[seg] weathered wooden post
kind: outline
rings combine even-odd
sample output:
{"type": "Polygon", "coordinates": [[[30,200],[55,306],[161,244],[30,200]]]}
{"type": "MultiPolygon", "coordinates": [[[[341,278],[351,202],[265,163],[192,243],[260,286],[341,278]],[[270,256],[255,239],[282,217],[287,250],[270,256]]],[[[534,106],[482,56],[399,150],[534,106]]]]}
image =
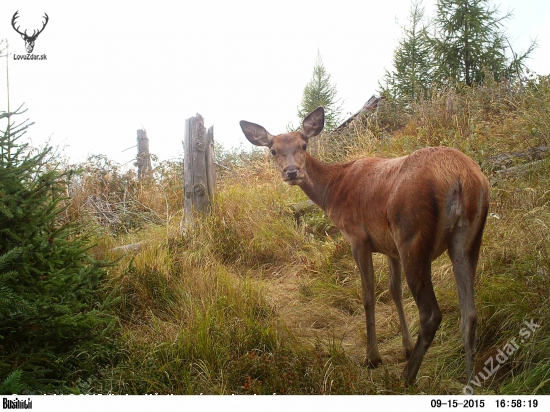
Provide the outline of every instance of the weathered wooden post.
{"type": "Polygon", "coordinates": [[[149,140],[147,136],[146,130],[142,129],[137,130],[137,144],[138,152],[137,157],[138,179],[141,180],[150,175],[152,171],[151,159],[149,149],[149,140]]]}
{"type": "Polygon", "coordinates": [[[214,127],[210,126],[207,131],[206,136],[207,142],[206,161],[206,165],[208,188],[208,194],[210,203],[215,193],[216,185],[216,172],[214,150],[214,127]]]}
{"type": "Polygon", "coordinates": [[[180,227],[183,235],[188,227],[192,227],[194,223],[195,213],[209,213],[211,206],[211,200],[214,194],[216,181],[214,155],[213,148],[213,126],[206,131],[204,125],[204,121],[201,115],[197,115],[186,120],[185,124],[184,147],[184,213],[180,227]]]}

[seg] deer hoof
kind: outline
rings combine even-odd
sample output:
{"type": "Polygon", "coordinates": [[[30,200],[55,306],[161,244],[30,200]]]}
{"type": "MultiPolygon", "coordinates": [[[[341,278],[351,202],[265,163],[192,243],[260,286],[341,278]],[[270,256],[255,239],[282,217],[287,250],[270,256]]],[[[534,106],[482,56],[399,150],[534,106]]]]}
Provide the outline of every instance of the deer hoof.
{"type": "Polygon", "coordinates": [[[366,358],[365,359],[362,364],[363,367],[367,367],[369,369],[374,369],[378,367],[379,365],[383,363],[381,358],[369,360],[370,359],[366,358]]]}
{"type": "Polygon", "coordinates": [[[408,367],[405,367],[405,368],[401,374],[401,376],[404,381],[406,387],[409,387],[414,385],[416,381],[416,376],[413,377],[409,376],[408,367]]]}

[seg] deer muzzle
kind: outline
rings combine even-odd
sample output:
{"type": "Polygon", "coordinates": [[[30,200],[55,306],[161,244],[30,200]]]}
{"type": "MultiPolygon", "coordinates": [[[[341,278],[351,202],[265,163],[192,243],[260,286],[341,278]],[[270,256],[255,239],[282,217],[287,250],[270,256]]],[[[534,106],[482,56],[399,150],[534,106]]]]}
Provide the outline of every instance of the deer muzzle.
{"type": "Polygon", "coordinates": [[[283,179],[288,182],[290,182],[299,179],[300,172],[300,168],[298,166],[294,165],[290,165],[283,170],[283,179]]]}

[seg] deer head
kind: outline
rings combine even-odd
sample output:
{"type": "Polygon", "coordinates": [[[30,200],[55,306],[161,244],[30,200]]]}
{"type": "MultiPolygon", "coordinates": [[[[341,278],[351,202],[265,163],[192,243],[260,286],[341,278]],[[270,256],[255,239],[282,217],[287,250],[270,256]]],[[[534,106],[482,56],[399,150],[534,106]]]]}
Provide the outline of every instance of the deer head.
{"type": "Polygon", "coordinates": [[[26,29],[25,32],[21,32],[19,29],[20,26],[16,27],[15,24],[18,17],[18,11],[16,11],[12,18],[12,26],[17,33],[19,33],[25,42],[25,47],[28,54],[32,53],[34,46],[36,40],[39,34],[43,31],[47,24],[49,20],[48,14],[44,13],[45,20],[41,29],[39,30],[34,30],[32,35],[28,35],[26,29]]]}
{"type": "Polygon", "coordinates": [[[245,121],[240,122],[241,127],[247,139],[256,146],[267,146],[274,157],[282,174],[283,180],[289,184],[293,185],[298,184],[306,177],[307,171],[305,168],[305,155],[309,139],[319,134],[323,130],[325,120],[323,107],[318,107],[303,120],[302,127],[299,131],[281,134],[276,136],[271,135],[265,128],[257,124],[245,121]]]}

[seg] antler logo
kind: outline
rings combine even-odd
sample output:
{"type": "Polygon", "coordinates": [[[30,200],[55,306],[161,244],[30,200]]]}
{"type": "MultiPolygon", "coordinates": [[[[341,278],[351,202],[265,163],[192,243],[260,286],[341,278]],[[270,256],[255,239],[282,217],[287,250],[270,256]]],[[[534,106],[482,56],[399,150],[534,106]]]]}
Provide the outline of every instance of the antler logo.
{"type": "Polygon", "coordinates": [[[43,31],[47,24],[49,20],[48,14],[44,13],[45,22],[43,22],[43,27],[39,30],[34,30],[32,35],[30,37],[27,33],[26,29],[24,33],[19,30],[20,26],[16,27],[16,20],[19,16],[18,15],[18,11],[16,11],[12,18],[12,26],[17,33],[19,33],[25,42],[26,50],[28,54],[32,53],[34,48],[35,42],[39,34],[43,31]]]}

